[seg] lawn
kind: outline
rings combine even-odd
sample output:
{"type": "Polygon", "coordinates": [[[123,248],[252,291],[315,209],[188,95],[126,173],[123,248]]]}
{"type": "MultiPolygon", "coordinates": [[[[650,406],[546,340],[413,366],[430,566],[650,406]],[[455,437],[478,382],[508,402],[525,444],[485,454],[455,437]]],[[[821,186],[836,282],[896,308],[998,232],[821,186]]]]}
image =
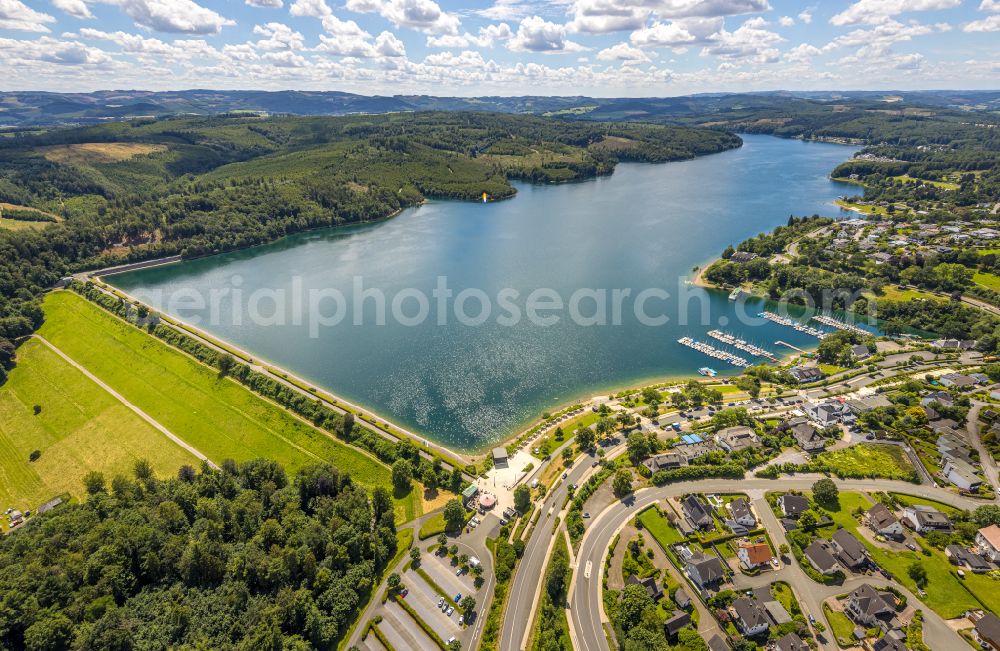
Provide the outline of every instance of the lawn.
{"type": "Polygon", "coordinates": [[[897,479],[910,481],[916,478],[916,471],[903,451],[897,446],[878,444],[858,444],[844,449],[824,452],[818,455],[810,465],[814,466],[818,469],[828,471],[842,478],[876,478],[897,479]]]}
{"type": "Polygon", "coordinates": [[[18,349],[18,364],[0,391],[0,506],[33,510],[53,497],[66,493],[78,497],[83,494],[82,477],[90,470],[102,471],[109,480],[118,472],[131,476],[135,460],[148,458],[158,476],[171,476],[184,464],[197,465],[198,459],[175,444],[37,340],[29,340],[18,349]],[[29,456],[36,449],[42,454],[35,462],[29,462],[29,456]],[[36,416],[33,411],[35,404],[42,408],[36,416]]]}
{"type": "Polygon", "coordinates": [[[891,177],[893,181],[898,181],[903,183],[922,184],[949,190],[956,190],[960,187],[958,183],[931,180],[915,178],[905,174],[903,175],[891,177]]]}
{"type": "Polygon", "coordinates": [[[943,297],[937,296],[929,292],[912,288],[906,288],[896,285],[885,285],[882,290],[882,296],[877,296],[870,292],[866,293],[867,296],[873,297],[877,300],[881,299],[897,301],[922,300],[930,300],[939,302],[947,300],[943,297]]]}
{"type": "Polygon", "coordinates": [[[1000,276],[986,272],[976,272],[973,276],[973,282],[988,289],[995,291],[1000,291],[1000,276]]]}
{"type": "Polygon", "coordinates": [[[834,611],[824,602],[823,609],[831,631],[837,641],[838,645],[845,648],[853,646],[853,632],[854,626],[850,619],[842,612],[838,611],[834,611]]]}
{"type": "Polygon", "coordinates": [[[683,541],[684,539],[678,530],[670,524],[668,520],[657,511],[658,510],[650,506],[638,516],[638,519],[644,527],[664,549],[668,549],[672,545],[683,541]]]}
{"type": "MultiPolygon", "coordinates": [[[[165,427],[217,463],[227,458],[242,461],[258,457],[272,458],[282,463],[290,474],[311,463],[328,462],[349,473],[360,483],[368,486],[391,485],[391,474],[388,467],[362,452],[333,439],[231,380],[219,377],[216,372],[68,291],[59,291],[48,295],[44,304],[46,319],[39,333],[165,427]]],[[[419,515],[419,505],[397,503],[397,517],[419,515]]],[[[419,500],[419,492],[414,489],[403,501],[419,500]]]]}
{"type": "MultiPolygon", "coordinates": [[[[916,593],[917,587],[907,573],[908,567],[915,561],[920,561],[927,572],[928,582],[925,588],[927,595],[922,600],[926,605],[945,618],[954,618],[967,610],[977,608],[978,604],[965,588],[954,572],[954,568],[942,551],[924,545],[931,555],[910,551],[893,552],[876,546],[857,533],[858,524],[851,512],[860,507],[866,510],[873,504],[858,492],[840,492],[840,510],[829,513],[835,523],[854,533],[870,552],[872,559],[911,591],[916,593]]],[[[822,535],[829,536],[835,531],[833,526],[821,531],[822,535]]],[[[994,585],[991,589],[995,590],[995,583],[988,579],[994,585]]]]}

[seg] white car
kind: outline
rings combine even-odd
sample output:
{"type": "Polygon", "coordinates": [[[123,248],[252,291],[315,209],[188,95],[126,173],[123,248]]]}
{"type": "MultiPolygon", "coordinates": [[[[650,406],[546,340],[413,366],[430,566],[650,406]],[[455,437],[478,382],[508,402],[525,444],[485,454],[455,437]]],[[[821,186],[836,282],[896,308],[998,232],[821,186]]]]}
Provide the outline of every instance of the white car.
{"type": "Polygon", "coordinates": [[[446,614],[448,617],[452,616],[454,612],[454,608],[450,606],[449,606],[446,612],[446,614]]]}
{"type": "Polygon", "coordinates": [[[439,600],[437,605],[439,609],[443,609],[445,602],[444,598],[442,596],[439,600]]]}

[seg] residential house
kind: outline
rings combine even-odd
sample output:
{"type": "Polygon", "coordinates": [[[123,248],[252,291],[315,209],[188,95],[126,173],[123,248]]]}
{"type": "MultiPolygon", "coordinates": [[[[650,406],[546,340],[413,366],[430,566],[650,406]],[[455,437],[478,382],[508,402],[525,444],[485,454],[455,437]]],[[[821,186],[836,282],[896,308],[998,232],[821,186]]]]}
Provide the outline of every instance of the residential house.
{"type": "Polygon", "coordinates": [[[716,556],[712,555],[710,556],[703,553],[696,553],[686,560],[684,569],[686,573],[695,584],[702,588],[721,582],[726,577],[726,570],[721,560],[716,556]]]}
{"type": "Polygon", "coordinates": [[[685,611],[682,611],[668,618],[663,625],[665,634],[669,640],[676,636],[681,629],[691,624],[691,617],[689,613],[685,611]]]}
{"type": "Polygon", "coordinates": [[[738,545],[737,552],[737,556],[744,568],[750,569],[768,565],[771,561],[773,557],[770,547],[766,542],[761,542],[757,543],[742,543],[738,545]]]}
{"type": "Polygon", "coordinates": [[[994,651],[1000,651],[1000,619],[994,613],[986,612],[975,623],[973,634],[976,639],[984,649],[990,649],[994,651]]]}
{"type": "Polygon", "coordinates": [[[910,651],[902,639],[892,634],[887,634],[879,638],[869,645],[865,646],[873,651],[910,651]]]}
{"type": "Polygon", "coordinates": [[[867,346],[859,344],[851,347],[851,351],[856,361],[862,361],[866,359],[871,356],[871,352],[869,350],[867,346]]]}
{"type": "Polygon", "coordinates": [[[858,571],[868,564],[869,560],[865,549],[855,536],[843,528],[839,528],[831,538],[831,546],[837,559],[846,567],[853,571],[858,571]]]}
{"type": "Polygon", "coordinates": [[[810,647],[794,632],[790,632],[777,640],[775,647],[777,651],[810,651],[810,647]]]}
{"type": "Polygon", "coordinates": [[[811,566],[818,572],[825,575],[831,575],[836,573],[839,569],[836,561],[821,541],[815,540],[808,546],[803,551],[804,556],[811,566]]]}
{"type": "Polygon", "coordinates": [[[753,428],[745,426],[736,426],[723,429],[715,434],[715,439],[719,446],[728,452],[732,452],[748,448],[757,447],[759,444],[759,439],[753,428]]]}
{"type": "Polygon", "coordinates": [[[971,449],[966,441],[953,432],[946,432],[939,435],[936,441],[936,446],[939,453],[944,457],[961,459],[967,462],[971,462],[971,449]]]}
{"type": "Polygon", "coordinates": [[[956,544],[952,544],[945,547],[945,554],[949,559],[952,564],[969,570],[975,573],[984,573],[993,569],[993,566],[989,563],[980,555],[971,551],[964,547],[956,544]]]}
{"type": "Polygon", "coordinates": [[[891,630],[895,625],[895,607],[894,609],[895,599],[890,593],[880,593],[869,584],[865,583],[849,593],[843,611],[857,624],[866,628],[872,628],[876,626],[885,630],[891,630]]]}
{"type": "Polygon", "coordinates": [[[946,391],[936,391],[922,398],[920,404],[925,407],[935,402],[942,406],[949,407],[953,406],[955,401],[952,395],[946,391]]]}
{"type": "Polygon", "coordinates": [[[763,607],[767,613],[770,619],[775,625],[780,626],[793,621],[791,616],[781,603],[773,599],[762,601],[763,607]]]}
{"type": "Polygon", "coordinates": [[[630,575],[626,581],[626,585],[638,585],[644,588],[647,593],[654,602],[659,601],[663,595],[663,590],[654,577],[639,578],[634,575],[630,575]]]}
{"type": "Polygon", "coordinates": [[[682,511],[693,527],[703,530],[714,529],[714,522],[710,508],[695,494],[690,494],[682,500],[681,505],[682,511]]]}
{"type": "Polygon", "coordinates": [[[873,531],[889,538],[897,539],[903,537],[903,528],[897,517],[882,503],[877,503],[868,510],[866,515],[869,526],[873,531]]]}
{"type": "Polygon", "coordinates": [[[808,453],[816,453],[821,452],[825,449],[826,443],[826,439],[822,436],[814,425],[803,418],[795,420],[803,421],[792,425],[789,430],[799,446],[804,451],[808,453]]]}
{"type": "Polygon", "coordinates": [[[740,597],[733,602],[732,606],[734,622],[741,633],[748,637],[759,635],[767,631],[770,625],[766,610],[761,607],[756,600],[745,597],[740,597]]]}
{"type": "Polygon", "coordinates": [[[975,538],[976,547],[983,556],[994,562],[1000,562],[1000,527],[994,524],[987,527],[982,528],[977,531],[975,538]]]}
{"type": "Polygon", "coordinates": [[[691,598],[683,587],[679,587],[675,592],[672,599],[679,608],[687,608],[691,603],[691,598]]]}
{"type": "Polygon", "coordinates": [[[953,387],[962,390],[967,390],[974,387],[978,384],[977,380],[971,376],[958,373],[948,373],[937,378],[941,385],[949,388],[953,387]]]}
{"type": "Polygon", "coordinates": [[[820,369],[816,367],[804,366],[796,366],[791,368],[790,368],[788,372],[795,381],[801,384],[815,382],[823,379],[824,375],[820,369]]]}
{"type": "Polygon", "coordinates": [[[787,493],[782,495],[778,499],[778,504],[782,511],[782,514],[786,517],[796,519],[805,511],[809,509],[810,505],[809,499],[801,495],[787,493]]]}
{"type": "Polygon", "coordinates": [[[950,520],[947,516],[931,506],[919,505],[912,505],[905,508],[901,519],[903,523],[919,533],[925,533],[932,530],[949,531],[953,528],[950,520]]]}
{"type": "Polygon", "coordinates": [[[756,526],[756,521],[749,504],[748,500],[741,497],[730,502],[727,506],[733,521],[749,529],[756,526]]]}
{"type": "Polygon", "coordinates": [[[822,427],[844,423],[853,423],[855,419],[855,414],[846,403],[838,400],[829,400],[821,403],[806,403],[803,407],[804,413],[822,427]]]}
{"type": "Polygon", "coordinates": [[[952,458],[948,458],[945,463],[942,469],[942,475],[951,483],[960,489],[966,491],[977,492],[982,484],[982,479],[976,475],[976,469],[968,463],[960,459],[952,458]]]}
{"type": "Polygon", "coordinates": [[[879,407],[887,407],[893,405],[884,395],[876,394],[867,397],[849,400],[846,402],[853,412],[859,415],[873,410],[879,407]]]}
{"type": "Polygon", "coordinates": [[[662,454],[656,455],[642,462],[645,467],[649,469],[652,474],[662,470],[671,470],[687,465],[687,460],[685,456],[677,452],[668,452],[662,454]]]}
{"type": "Polygon", "coordinates": [[[722,636],[715,634],[707,642],[709,651],[730,651],[730,648],[728,644],[722,636]]]}
{"type": "Polygon", "coordinates": [[[730,262],[740,263],[744,263],[749,262],[756,259],[758,256],[757,254],[750,252],[740,251],[736,251],[730,258],[730,262]]]}

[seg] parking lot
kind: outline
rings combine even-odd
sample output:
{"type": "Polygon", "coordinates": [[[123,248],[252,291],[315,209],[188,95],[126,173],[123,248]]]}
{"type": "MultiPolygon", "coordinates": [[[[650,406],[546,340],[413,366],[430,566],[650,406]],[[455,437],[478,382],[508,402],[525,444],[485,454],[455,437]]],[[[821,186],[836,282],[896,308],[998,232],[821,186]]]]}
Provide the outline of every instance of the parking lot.
{"type": "Polygon", "coordinates": [[[476,591],[474,587],[473,579],[467,574],[456,576],[456,566],[452,566],[450,560],[433,554],[425,554],[422,567],[435,582],[452,597],[458,593],[475,596],[476,591]]]}
{"type": "Polygon", "coordinates": [[[397,649],[430,649],[437,645],[422,631],[417,623],[397,604],[391,600],[386,602],[382,611],[383,621],[379,625],[380,630],[392,646],[397,649]]]}
{"type": "Polygon", "coordinates": [[[457,610],[457,605],[450,599],[446,600],[446,606],[453,606],[456,610],[449,618],[437,605],[441,597],[427,582],[414,571],[410,570],[403,575],[403,583],[409,588],[409,592],[405,598],[407,602],[420,617],[445,641],[453,636],[458,637],[463,630],[458,624],[458,620],[461,615],[457,610]]]}

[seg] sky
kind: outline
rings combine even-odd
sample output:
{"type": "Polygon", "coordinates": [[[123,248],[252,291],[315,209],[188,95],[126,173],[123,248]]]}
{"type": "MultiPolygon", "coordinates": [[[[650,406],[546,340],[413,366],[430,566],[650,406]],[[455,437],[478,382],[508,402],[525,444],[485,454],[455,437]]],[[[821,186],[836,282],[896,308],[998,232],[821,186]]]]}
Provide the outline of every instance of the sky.
{"type": "Polygon", "coordinates": [[[771,90],[833,90],[1000,89],[1000,0],[815,0],[811,3],[776,0],[0,0],[0,90],[92,91],[106,89],[180,90],[189,88],[335,90],[369,94],[669,96],[703,92],[771,90]]]}

